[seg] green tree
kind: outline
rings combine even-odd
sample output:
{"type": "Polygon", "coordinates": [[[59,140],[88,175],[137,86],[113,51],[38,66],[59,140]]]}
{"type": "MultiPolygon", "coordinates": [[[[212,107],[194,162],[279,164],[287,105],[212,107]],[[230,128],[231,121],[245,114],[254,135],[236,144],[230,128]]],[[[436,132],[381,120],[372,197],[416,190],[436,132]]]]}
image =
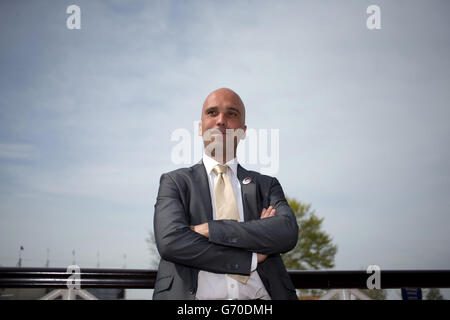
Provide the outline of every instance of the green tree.
{"type": "Polygon", "coordinates": [[[329,269],[334,267],[334,258],[337,251],[337,246],[332,243],[332,238],[321,229],[324,218],[317,217],[314,210],[311,210],[311,204],[303,204],[292,198],[286,197],[289,205],[294,212],[296,216],[299,227],[299,231],[298,242],[295,248],[282,256],[285,264],[288,269],[295,270],[310,270],[329,269]]]}
{"type": "Polygon", "coordinates": [[[365,289],[359,289],[359,290],[373,300],[386,300],[387,296],[387,291],[384,289],[371,289],[373,290],[365,289]]]}
{"type": "MultiPolygon", "coordinates": [[[[311,205],[302,203],[293,198],[286,197],[289,205],[294,212],[296,216],[299,227],[299,231],[298,242],[295,248],[287,253],[282,255],[283,260],[288,270],[310,270],[329,269],[334,267],[334,259],[337,252],[337,246],[332,243],[332,238],[326,232],[321,229],[324,218],[317,217],[314,210],[311,210],[311,205]]],[[[297,290],[298,295],[302,298],[313,296],[320,296],[326,293],[322,290],[303,290],[297,290]]]]}
{"type": "Polygon", "coordinates": [[[440,292],[440,289],[436,288],[431,288],[427,290],[426,299],[427,300],[444,300],[444,298],[440,292]]]}

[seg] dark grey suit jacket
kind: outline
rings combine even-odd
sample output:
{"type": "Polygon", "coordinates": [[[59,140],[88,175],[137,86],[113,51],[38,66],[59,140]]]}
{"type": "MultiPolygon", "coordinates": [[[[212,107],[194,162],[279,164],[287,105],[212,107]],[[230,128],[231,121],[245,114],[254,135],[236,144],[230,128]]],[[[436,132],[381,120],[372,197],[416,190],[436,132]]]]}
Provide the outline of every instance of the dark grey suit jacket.
{"type": "Polygon", "coordinates": [[[207,174],[202,161],[191,167],[179,169],[162,175],[154,215],[154,225],[156,244],[162,259],[160,263],[155,284],[153,299],[195,299],[199,269],[216,273],[232,273],[250,275],[252,252],[269,255],[265,261],[258,264],[257,271],[267,291],[273,299],[297,299],[295,289],[279,254],[289,251],[295,247],[298,237],[298,227],[295,215],[287,203],[281,186],[276,178],[263,175],[253,171],[248,171],[238,165],[237,175],[241,185],[242,198],[245,222],[240,222],[229,220],[213,220],[211,199],[207,174]],[[188,226],[201,224],[206,222],[209,224],[209,239],[191,230],[188,226]],[[276,216],[260,220],[261,210],[271,205],[276,209],[276,216]],[[249,176],[253,180],[245,185],[242,181],[249,176]]]}

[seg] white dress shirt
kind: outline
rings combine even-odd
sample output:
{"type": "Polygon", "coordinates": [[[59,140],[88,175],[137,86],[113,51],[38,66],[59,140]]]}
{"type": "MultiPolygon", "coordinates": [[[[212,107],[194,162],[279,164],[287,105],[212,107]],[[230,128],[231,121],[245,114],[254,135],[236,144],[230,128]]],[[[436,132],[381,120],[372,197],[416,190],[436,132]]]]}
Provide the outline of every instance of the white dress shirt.
{"type": "MultiPolygon", "coordinates": [[[[201,270],[198,274],[198,284],[196,298],[200,300],[209,299],[262,299],[267,300],[271,299],[262,282],[261,278],[256,270],[257,264],[257,254],[253,253],[252,257],[251,272],[250,277],[245,285],[244,284],[223,274],[214,273],[201,270]]],[[[243,205],[242,201],[241,186],[237,177],[237,169],[238,163],[236,158],[224,164],[232,169],[226,172],[230,179],[236,198],[240,222],[244,221],[243,205]]],[[[213,215],[213,219],[216,220],[216,211],[214,203],[214,183],[217,176],[212,169],[220,163],[203,153],[203,163],[205,167],[209,182],[213,215]]]]}

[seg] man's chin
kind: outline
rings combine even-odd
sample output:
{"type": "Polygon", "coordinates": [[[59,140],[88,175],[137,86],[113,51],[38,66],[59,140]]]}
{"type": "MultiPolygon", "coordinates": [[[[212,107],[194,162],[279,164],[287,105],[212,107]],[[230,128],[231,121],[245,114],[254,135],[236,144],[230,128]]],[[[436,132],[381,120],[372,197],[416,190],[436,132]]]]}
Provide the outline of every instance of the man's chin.
{"type": "Polygon", "coordinates": [[[211,135],[211,142],[214,142],[219,144],[221,143],[225,143],[227,138],[226,134],[219,133],[215,133],[211,135]]]}
{"type": "Polygon", "coordinates": [[[235,153],[235,149],[234,146],[227,147],[226,142],[227,141],[215,141],[213,140],[209,142],[204,144],[206,154],[214,156],[219,156],[221,157],[226,154],[228,156],[225,158],[233,158],[235,153]]]}

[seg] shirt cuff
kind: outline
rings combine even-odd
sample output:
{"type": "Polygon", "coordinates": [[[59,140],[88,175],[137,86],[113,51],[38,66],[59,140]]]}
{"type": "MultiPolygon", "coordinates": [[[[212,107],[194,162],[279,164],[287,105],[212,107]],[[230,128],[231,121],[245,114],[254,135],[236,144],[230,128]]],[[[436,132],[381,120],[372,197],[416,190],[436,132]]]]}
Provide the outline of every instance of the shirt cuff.
{"type": "Polygon", "coordinates": [[[252,272],[256,270],[257,266],[257,253],[252,253],[251,271],[252,272]]]}

